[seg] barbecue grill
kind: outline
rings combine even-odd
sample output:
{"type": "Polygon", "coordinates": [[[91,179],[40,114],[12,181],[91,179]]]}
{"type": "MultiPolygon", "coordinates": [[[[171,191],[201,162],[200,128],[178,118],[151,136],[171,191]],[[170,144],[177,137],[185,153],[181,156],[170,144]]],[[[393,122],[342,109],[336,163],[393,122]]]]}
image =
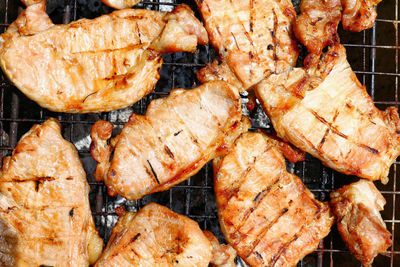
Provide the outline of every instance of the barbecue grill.
{"type": "MultiPolygon", "coordinates": [[[[96,226],[106,243],[118,217],[115,211],[116,206],[124,206],[126,210],[135,211],[151,202],[157,202],[197,221],[202,229],[211,230],[222,242],[223,238],[219,225],[213,189],[212,163],[207,164],[199,173],[168,191],[153,194],[136,201],[128,201],[121,197],[110,197],[104,184],[94,180],[93,175],[96,164],[89,154],[90,139],[89,135],[91,127],[97,120],[102,119],[112,122],[116,126],[113,134],[117,134],[132,112],[143,115],[151,100],[168,95],[169,91],[174,88],[192,88],[199,85],[195,75],[198,70],[215,58],[215,51],[209,46],[200,46],[194,54],[188,53],[165,54],[159,81],[154,92],[144,98],[137,103],[123,110],[94,114],[76,114],[54,113],[40,107],[17,90],[2,73],[0,83],[0,152],[2,156],[10,154],[21,136],[29,130],[33,124],[41,123],[51,116],[60,120],[64,138],[75,144],[86,172],[91,189],[90,194],[91,207],[96,226]]],[[[349,62],[360,80],[368,89],[378,108],[383,109],[391,105],[399,106],[399,49],[399,0],[384,0],[378,7],[378,18],[375,26],[371,29],[360,33],[340,32],[341,41],[346,47],[349,62]]],[[[396,206],[400,206],[400,190],[396,187],[400,180],[400,162],[396,161],[391,169],[387,186],[376,182],[387,202],[382,215],[388,230],[392,233],[393,245],[386,254],[378,256],[375,260],[373,266],[400,266],[400,211],[396,213],[396,206]]],[[[309,189],[322,201],[328,200],[330,191],[357,180],[357,178],[341,174],[323,166],[320,161],[307,155],[306,161],[295,164],[288,163],[288,169],[300,177],[309,189]]],[[[318,249],[300,262],[298,266],[359,266],[360,264],[345,247],[335,227],[332,231],[320,244],[318,249]]],[[[65,23],[82,18],[93,18],[113,11],[98,0],[47,0],[47,11],[55,23],[65,23]]],[[[0,28],[2,33],[24,7],[18,0],[0,0],[0,28]]],[[[251,113],[246,109],[247,95],[242,95],[244,113],[251,118],[254,130],[261,128],[271,133],[272,128],[259,103],[251,113]]],[[[164,11],[169,11],[182,2],[188,4],[193,10],[197,10],[194,1],[168,0],[147,0],[135,7],[164,11]]],[[[299,63],[304,57],[306,52],[302,48],[299,63]]],[[[294,0],[296,8],[299,1],[294,0]]]]}

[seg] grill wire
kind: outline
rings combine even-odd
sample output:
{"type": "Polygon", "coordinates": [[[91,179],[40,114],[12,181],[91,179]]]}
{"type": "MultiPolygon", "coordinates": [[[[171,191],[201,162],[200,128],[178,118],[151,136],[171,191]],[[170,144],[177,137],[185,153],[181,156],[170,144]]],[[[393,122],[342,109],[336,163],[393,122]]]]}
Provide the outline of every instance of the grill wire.
{"type": "MultiPolygon", "coordinates": [[[[200,46],[194,54],[187,53],[165,54],[159,81],[154,92],[135,104],[123,110],[96,114],[74,114],[54,113],[40,107],[13,87],[2,73],[0,80],[0,149],[1,157],[10,154],[20,138],[36,123],[41,123],[51,116],[59,119],[62,125],[63,136],[77,147],[80,158],[84,166],[91,189],[90,194],[91,207],[97,229],[106,242],[117,219],[115,208],[123,205],[127,210],[136,211],[148,203],[157,202],[166,206],[197,221],[202,229],[210,230],[223,242],[223,237],[219,226],[213,188],[212,164],[208,164],[196,175],[167,191],[153,194],[136,201],[128,201],[120,197],[110,197],[103,183],[93,180],[93,172],[96,165],[89,152],[90,139],[89,135],[90,129],[94,122],[100,119],[111,121],[116,126],[115,135],[119,131],[132,112],[144,114],[147,106],[152,99],[166,96],[172,88],[193,88],[199,84],[195,77],[195,72],[216,57],[212,48],[208,46],[200,46]]],[[[340,32],[341,41],[346,47],[349,61],[361,82],[365,85],[378,108],[383,109],[391,105],[399,106],[399,28],[399,0],[385,0],[377,7],[378,17],[375,25],[372,29],[359,33],[340,32]]],[[[400,234],[400,212],[395,212],[400,200],[397,185],[400,181],[400,175],[397,170],[400,162],[398,160],[392,165],[387,186],[376,183],[387,202],[382,215],[388,230],[392,233],[393,245],[385,255],[378,256],[375,260],[373,266],[400,266],[400,243],[397,239],[400,234]]],[[[288,169],[300,177],[319,200],[327,201],[331,190],[357,180],[357,178],[343,175],[321,165],[319,161],[307,155],[306,161],[295,164],[288,163],[288,169]]],[[[360,266],[359,262],[349,253],[334,226],[331,233],[323,240],[317,250],[303,259],[298,266],[360,266]]],[[[47,0],[47,10],[54,23],[65,23],[82,18],[93,18],[113,11],[98,0],[47,0]]],[[[0,23],[1,33],[5,30],[23,8],[18,0],[0,0],[0,23]]],[[[169,0],[153,1],[147,0],[135,7],[164,11],[169,11],[182,2],[188,4],[199,16],[194,1],[169,0]]],[[[259,105],[250,113],[246,110],[247,97],[242,95],[244,113],[252,119],[253,130],[261,128],[271,131],[269,121],[259,105]]],[[[305,52],[303,48],[299,61],[304,58],[305,52]]],[[[294,4],[297,8],[299,0],[295,0],[294,4]]]]}

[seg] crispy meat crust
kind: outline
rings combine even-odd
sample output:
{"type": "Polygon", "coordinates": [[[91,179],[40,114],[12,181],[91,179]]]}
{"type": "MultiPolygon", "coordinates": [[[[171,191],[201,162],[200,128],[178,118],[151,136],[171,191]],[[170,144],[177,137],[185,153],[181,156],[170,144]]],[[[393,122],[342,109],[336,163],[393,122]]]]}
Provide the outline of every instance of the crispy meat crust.
{"type": "Polygon", "coordinates": [[[331,193],[331,199],[330,204],[337,218],[337,224],[340,235],[353,255],[366,266],[370,266],[377,255],[386,251],[392,244],[390,232],[386,228],[386,226],[379,213],[383,208],[386,203],[384,198],[371,181],[360,180],[331,193]]]}
{"type": "Polygon", "coordinates": [[[386,183],[390,166],[400,153],[400,139],[399,116],[396,107],[390,107],[385,111],[378,110],[374,105],[364,86],[360,83],[347,61],[344,46],[337,45],[329,48],[328,52],[321,55],[312,55],[307,58],[305,69],[297,68],[282,74],[272,75],[257,85],[255,92],[262,105],[272,122],[279,137],[288,142],[320,159],[326,165],[345,174],[354,175],[371,180],[380,180],[386,183]]]}
{"type": "Polygon", "coordinates": [[[104,180],[109,189],[109,193],[113,195],[117,193],[129,199],[137,199],[149,193],[166,190],[196,173],[210,160],[226,151],[240,133],[250,127],[247,119],[241,119],[241,103],[239,93],[222,81],[214,81],[191,90],[176,89],[166,98],[158,99],[151,102],[144,117],[133,114],[118,136],[110,142],[110,147],[105,143],[112,130],[108,122],[100,121],[95,124],[91,134],[93,142],[91,151],[93,156],[99,163],[95,176],[97,180],[104,180]],[[110,159],[112,149],[114,149],[113,155],[110,159]]]}
{"type": "Polygon", "coordinates": [[[0,175],[0,266],[86,266],[95,262],[103,249],[103,242],[96,231],[90,210],[88,195],[89,189],[85,173],[80,161],[76,150],[73,145],[62,138],[60,126],[57,120],[49,119],[41,125],[36,125],[22,137],[11,156],[3,159],[3,165],[0,175]]]}
{"type": "Polygon", "coordinates": [[[162,64],[162,53],[183,51],[194,52],[198,43],[203,44],[208,42],[207,33],[190,8],[185,5],[178,6],[174,11],[168,13],[136,9],[128,9],[117,11],[91,20],[83,19],[64,25],[53,25],[45,11],[45,0],[28,6],[0,37],[0,63],[5,74],[23,93],[43,107],[58,112],[80,113],[109,111],[126,107],[136,102],[152,91],[159,78],[159,70],[162,64]]]}
{"type": "Polygon", "coordinates": [[[214,184],[220,223],[225,238],[236,250],[241,257],[251,266],[293,266],[306,255],[316,249],[319,243],[329,232],[334,220],[328,205],[318,201],[297,176],[287,172],[284,158],[275,146],[276,142],[271,142],[267,136],[260,133],[244,133],[235,143],[230,152],[224,157],[214,160],[214,184]]]}

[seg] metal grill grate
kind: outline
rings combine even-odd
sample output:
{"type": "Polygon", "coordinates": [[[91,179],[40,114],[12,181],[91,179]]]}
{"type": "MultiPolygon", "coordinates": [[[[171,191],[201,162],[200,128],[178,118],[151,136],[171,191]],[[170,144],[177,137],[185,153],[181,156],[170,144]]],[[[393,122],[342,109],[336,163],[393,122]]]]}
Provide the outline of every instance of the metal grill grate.
{"type": "MultiPolygon", "coordinates": [[[[213,189],[212,165],[208,164],[196,175],[168,191],[154,194],[137,201],[127,201],[122,198],[109,196],[103,183],[94,181],[92,174],[96,165],[89,153],[89,134],[91,126],[100,118],[113,122],[120,129],[132,112],[143,114],[148,104],[152,99],[164,96],[173,88],[192,88],[199,84],[194,75],[206,62],[210,62],[215,56],[213,49],[208,46],[201,46],[194,54],[182,53],[164,55],[164,63],[155,92],[145,97],[134,105],[124,110],[98,114],[68,114],[54,113],[41,108],[14,88],[2,74],[0,78],[0,151],[3,156],[10,153],[19,139],[33,124],[43,122],[49,117],[55,117],[60,120],[63,130],[63,136],[77,147],[82,162],[86,170],[91,188],[90,195],[91,205],[97,228],[106,242],[116,221],[115,207],[122,205],[128,210],[136,210],[148,203],[154,201],[164,205],[199,222],[201,228],[211,230],[220,240],[224,240],[219,227],[213,189]]],[[[349,61],[361,82],[366,85],[377,106],[382,109],[390,105],[399,106],[399,28],[399,0],[384,0],[378,7],[378,18],[376,24],[372,29],[359,33],[340,32],[342,42],[346,46],[349,61]]],[[[396,206],[400,206],[397,185],[400,181],[400,174],[397,170],[400,162],[396,161],[391,170],[388,185],[376,183],[386,199],[387,203],[382,215],[393,237],[394,243],[385,256],[377,256],[373,266],[400,266],[400,212],[396,212],[396,206]]],[[[289,164],[289,169],[301,178],[316,196],[321,200],[327,200],[331,190],[357,180],[356,178],[343,175],[322,166],[319,161],[307,155],[306,161],[295,164],[289,164]]],[[[321,243],[317,251],[305,257],[298,265],[302,266],[360,266],[359,262],[351,256],[334,227],[331,234],[321,243]]],[[[66,23],[83,17],[92,18],[113,11],[98,0],[48,0],[48,12],[55,23],[66,23]]],[[[2,33],[24,7],[17,0],[0,0],[0,27],[2,33]]],[[[181,2],[186,2],[196,11],[194,1],[170,0],[153,1],[147,0],[138,5],[139,8],[168,11],[181,2]]],[[[249,114],[255,128],[270,129],[269,121],[258,105],[255,110],[249,114]]],[[[248,101],[243,95],[243,102],[248,101]]]]}

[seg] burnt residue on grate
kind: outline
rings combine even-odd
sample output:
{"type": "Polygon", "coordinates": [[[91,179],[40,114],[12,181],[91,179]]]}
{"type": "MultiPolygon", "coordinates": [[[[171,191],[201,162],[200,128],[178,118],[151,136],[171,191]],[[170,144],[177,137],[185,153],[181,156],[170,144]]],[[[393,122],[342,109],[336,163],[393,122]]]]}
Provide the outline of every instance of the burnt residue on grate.
{"type": "MultiPolygon", "coordinates": [[[[166,206],[197,221],[202,229],[207,229],[216,234],[219,240],[224,241],[219,225],[213,187],[212,163],[208,164],[191,178],[167,191],[149,195],[138,201],[128,201],[118,196],[112,197],[107,194],[107,189],[102,182],[95,182],[93,175],[96,164],[89,153],[90,138],[89,131],[94,122],[100,119],[111,121],[116,126],[113,133],[117,134],[132,112],[143,115],[151,100],[168,95],[170,90],[178,87],[188,89],[199,85],[195,75],[198,70],[216,57],[215,51],[209,46],[200,46],[195,53],[164,54],[164,64],[160,73],[160,79],[155,88],[155,92],[145,97],[137,103],[123,110],[97,114],[69,114],[55,113],[41,108],[14,88],[2,74],[0,82],[0,150],[3,155],[9,154],[17,141],[33,124],[42,122],[49,117],[55,117],[61,121],[64,137],[72,142],[77,148],[91,187],[90,196],[91,207],[97,228],[106,242],[118,217],[115,211],[116,207],[123,206],[130,211],[135,211],[152,201],[166,206]]],[[[341,40],[347,49],[348,59],[360,80],[369,89],[378,107],[382,109],[390,105],[399,105],[398,79],[400,75],[398,63],[399,49],[398,33],[399,11],[398,0],[384,0],[378,7],[378,18],[375,28],[359,33],[339,32],[341,40]]],[[[306,161],[288,165],[288,170],[299,176],[318,199],[325,201],[329,199],[330,191],[358,179],[341,174],[325,167],[317,160],[307,154],[306,161]]],[[[379,255],[374,262],[374,266],[400,266],[400,212],[396,212],[396,206],[400,205],[398,184],[400,180],[398,162],[392,167],[387,185],[376,184],[383,193],[387,203],[382,214],[388,229],[393,234],[394,246],[388,250],[388,257],[379,255]]],[[[54,23],[64,23],[82,18],[92,18],[114,11],[99,0],[47,0],[47,11],[54,23]]],[[[317,251],[307,256],[300,262],[298,266],[359,266],[358,262],[351,256],[334,227],[331,234],[321,243],[317,251]]],[[[262,128],[271,133],[272,129],[268,118],[258,103],[250,113],[246,107],[248,101],[246,92],[242,97],[243,103],[243,113],[251,118],[254,130],[262,128]]],[[[0,25],[3,32],[22,9],[22,4],[16,0],[0,0],[0,25]]],[[[172,0],[146,0],[134,8],[143,8],[164,11],[169,11],[178,4],[185,3],[194,9],[196,8],[194,1],[172,0]]],[[[302,49],[300,54],[299,65],[306,55],[306,51],[302,49]]],[[[299,0],[294,0],[294,5],[298,12],[299,0]]]]}

